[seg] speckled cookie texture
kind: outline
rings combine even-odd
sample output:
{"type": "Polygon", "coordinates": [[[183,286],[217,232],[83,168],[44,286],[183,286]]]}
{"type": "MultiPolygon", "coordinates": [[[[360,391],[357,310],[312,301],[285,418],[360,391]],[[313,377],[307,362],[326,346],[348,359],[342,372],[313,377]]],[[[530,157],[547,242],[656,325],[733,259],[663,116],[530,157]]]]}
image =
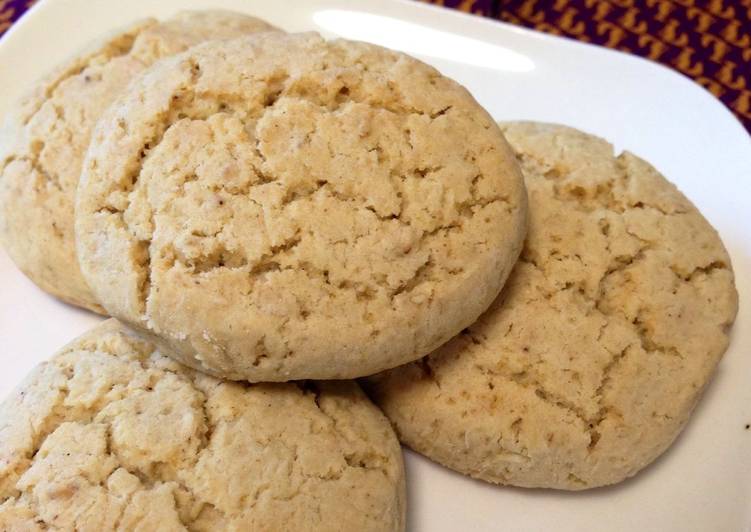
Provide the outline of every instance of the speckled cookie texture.
{"type": "Polygon", "coordinates": [[[143,21],[97,44],[57,69],[43,80],[20,102],[7,123],[0,142],[0,241],[19,268],[42,289],[70,303],[103,313],[81,274],[76,257],[73,226],[75,193],[83,160],[94,125],[105,109],[134,77],[160,58],[175,54],[206,40],[237,37],[245,34],[272,30],[271,26],[260,20],[236,13],[221,11],[183,12],[162,23],[152,19],[143,21]]]}
{"type": "Polygon", "coordinates": [[[627,151],[615,157],[608,142],[566,127],[532,123],[510,123],[502,126],[522,165],[530,200],[530,228],[524,250],[501,295],[479,321],[423,360],[377,376],[370,383],[372,395],[391,420],[404,444],[453,469],[493,483],[578,490],[617,482],[638,472],[666,449],[682,429],[728,343],[728,332],[737,311],[737,296],[729,258],[718,235],[694,206],[650,165],[627,151]]]}
{"type": "Polygon", "coordinates": [[[404,530],[405,508],[404,477],[401,450],[389,423],[351,380],[327,383],[245,385],[216,379],[194,371],[168,358],[112,318],[67,346],[47,362],[40,365],[0,407],[0,530],[69,530],[88,531],[127,530],[193,531],[298,530],[404,530]]]}
{"type": "Polygon", "coordinates": [[[328,43],[315,34],[271,34],[200,46],[152,68],[103,118],[92,142],[78,192],[76,234],[82,268],[94,292],[110,313],[150,334],[186,364],[221,377],[254,381],[280,381],[304,378],[345,378],[371,374],[424,356],[474,321],[496,297],[520,250],[526,227],[526,195],[519,167],[498,126],[462,87],[416,59],[375,46],[341,40],[328,43]]]}

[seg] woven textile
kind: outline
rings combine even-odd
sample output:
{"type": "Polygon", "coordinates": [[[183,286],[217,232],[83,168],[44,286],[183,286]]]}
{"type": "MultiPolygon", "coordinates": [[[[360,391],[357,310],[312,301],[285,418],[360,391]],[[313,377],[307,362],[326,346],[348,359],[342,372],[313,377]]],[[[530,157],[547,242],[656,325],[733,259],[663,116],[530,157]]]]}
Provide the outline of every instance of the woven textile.
{"type": "Polygon", "coordinates": [[[36,1],[34,0],[0,0],[0,35],[1,35],[36,1]]]}
{"type": "MultiPolygon", "coordinates": [[[[723,101],[751,132],[751,0],[431,0],[435,3],[542,31],[604,46],[642,56],[664,64],[694,79],[723,101]]],[[[0,35],[33,4],[35,0],[0,0],[0,35]]]]}
{"type": "Polygon", "coordinates": [[[542,31],[608,47],[645,57],[664,64],[695,80],[721,99],[751,132],[751,0],[510,0],[444,1],[438,0],[433,2],[542,31]]]}

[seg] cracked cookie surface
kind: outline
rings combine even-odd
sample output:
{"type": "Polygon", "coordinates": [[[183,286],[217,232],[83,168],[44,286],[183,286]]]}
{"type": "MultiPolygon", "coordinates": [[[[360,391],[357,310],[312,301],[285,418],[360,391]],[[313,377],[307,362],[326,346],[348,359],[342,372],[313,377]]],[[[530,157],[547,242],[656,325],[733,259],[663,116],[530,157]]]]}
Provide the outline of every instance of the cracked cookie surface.
{"type": "Polygon", "coordinates": [[[42,289],[68,302],[101,313],[105,312],[91,293],[79,269],[74,242],[74,209],[75,193],[88,143],[96,122],[106,108],[134,77],[160,58],[175,54],[206,40],[230,38],[274,29],[263,21],[234,12],[209,10],[181,13],[162,23],[152,19],[139,22],[128,29],[104,40],[57,69],[43,80],[20,102],[7,123],[0,152],[0,241],[19,268],[42,289]]]}
{"type": "Polygon", "coordinates": [[[218,380],[190,369],[161,354],[155,347],[112,318],[68,345],[47,362],[39,365],[0,407],[0,530],[69,530],[92,531],[117,530],[403,530],[405,510],[404,474],[400,447],[389,424],[353,381],[248,385],[218,380]]]}
{"type": "Polygon", "coordinates": [[[372,45],[343,41],[326,42],[315,34],[267,35],[199,46],[152,69],[109,111],[96,132],[79,188],[76,228],[81,265],[89,283],[109,312],[150,334],[186,364],[225,378],[264,381],[353,377],[371,374],[415,359],[433,350],[475,320],[495,298],[519,253],[526,228],[526,196],[519,168],[497,125],[463,88],[416,59],[372,45]]]}
{"type": "Polygon", "coordinates": [[[374,377],[369,383],[373,398],[382,407],[406,445],[453,469],[490,482],[529,487],[548,487],[577,490],[615,483],[637,473],[666,449],[682,429],[728,343],[728,332],[737,312],[737,296],[729,258],[718,235],[696,208],[649,164],[627,152],[615,157],[608,142],[566,127],[532,123],[500,124],[522,165],[530,201],[530,229],[524,249],[501,295],[478,321],[425,359],[374,377]]]}

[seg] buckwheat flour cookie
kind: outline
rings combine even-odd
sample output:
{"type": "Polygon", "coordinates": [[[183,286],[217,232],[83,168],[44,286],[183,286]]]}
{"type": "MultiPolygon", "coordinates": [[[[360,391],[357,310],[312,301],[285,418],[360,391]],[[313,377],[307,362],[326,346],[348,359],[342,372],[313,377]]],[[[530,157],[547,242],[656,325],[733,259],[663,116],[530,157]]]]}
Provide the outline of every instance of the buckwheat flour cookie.
{"type": "Polygon", "coordinates": [[[360,377],[410,361],[430,352],[475,320],[495,298],[520,250],[526,227],[526,196],[519,168],[497,125],[463,88],[416,59],[375,46],[341,40],[328,43],[315,34],[270,34],[199,46],[148,71],[103,118],[92,142],[78,194],[76,232],[82,269],[95,294],[111,314],[151,334],[182,362],[221,377],[262,381],[360,377]]]}
{"type": "Polygon", "coordinates": [[[615,157],[608,142],[566,127],[532,123],[513,123],[502,126],[522,166],[530,199],[530,228],[524,250],[501,295],[477,323],[423,360],[378,376],[370,382],[373,397],[390,419],[405,444],[448,467],[480,479],[501,484],[579,490],[618,482],[638,472],[666,449],[682,429],[728,343],[728,332],[737,311],[737,297],[729,258],[718,235],[694,206],[649,164],[627,152],[615,157]]]}
{"type": "Polygon", "coordinates": [[[162,24],[152,19],[137,23],[127,30],[105,40],[62,66],[42,81],[19,104],[0,139],[0,241],[19,268],[42,289],[70,303],[103,313],[81,275],[75,253],[73,215],[75,192],[92,129],[103,111],[135,76],[160,58],[178,53],[197,43],[212,39],[229,38],[274,29],[263,21],[236,13],[221,11],[183,12],[162,24]]]}
{"type": "Polygon", "coordinates": [[[353,382],[246,385],[218,380],[177,364],[114,320],[107,321],[62,349],[53,359],[40,365],[0,407],[0,530],[68,530],[89,531],[124,530],[373,530],[404,530],[405,511],[404,474],[400,447],[386,419],[353,382]]]}

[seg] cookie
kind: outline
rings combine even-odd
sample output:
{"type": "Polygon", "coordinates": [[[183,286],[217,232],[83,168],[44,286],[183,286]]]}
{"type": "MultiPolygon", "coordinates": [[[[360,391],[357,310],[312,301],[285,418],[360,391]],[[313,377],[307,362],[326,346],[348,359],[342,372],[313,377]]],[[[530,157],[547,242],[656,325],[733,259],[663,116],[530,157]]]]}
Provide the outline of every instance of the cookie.
{"type": "Polygon", "coordinates": [[[184,363],[218,376],[255,382],[357,377],[396,366],[427,354],[475,320],[496,297],[520,250],[526,227],[526,196],[519,167],[499,128],[465,89],[414,58],[372,45],[341,40],[329,42],[311,34],[272,34],[198,46],[151,69],[106,113],[94,135],[78,192],[75,232],[82,269],[94,293],[110,313],[149,334],[184,363]]]}
{"type": "Polygon", "coordinates": [[[400,447],[386,419],[353,382],[247,385],[218,380],[179,365],[112,318],[71,343],[47,362],[41,364],[0,407],[0,529],[5,530],[359,530],[404,530],[405,513],[404,473],[400,447]]]}
{"type": "Polygon", "coordinates": [[[92,47],[60,67],[42,81],[21,101],[8,121],[0,145],[0,241],[19,268],[41,288],[65,301],[100,313],[104,312],[89,289],[80,271],[76,257],[73,226],[75,193],[84,157],[94,125],[104,110],[135,76],[160,58],[178,53],[197,43],[212,39],[228,38],[274,29],[263,21],[237,13],[221,11],[183,12],[162,23],[152,19],[140,22],[92,47]]]}
{"type": "Polygon", "coordinates": [[[369,384],[373,397],[393,423],[403,443],[452,469],[492,483],[577,490],[615,483],[635,474],[662,453],[679,434],[728,344],[728,332],[737,312],[737,297],[730,260],[717,233],[687,199],[649,164],[626,151],[616,157],[606,141],[563,126],[513,122],[502,127],[522,166],[529,194],[530,228],[523,252],[501,295],[477,323],[421,361],[378,375],[369,384]]]}

